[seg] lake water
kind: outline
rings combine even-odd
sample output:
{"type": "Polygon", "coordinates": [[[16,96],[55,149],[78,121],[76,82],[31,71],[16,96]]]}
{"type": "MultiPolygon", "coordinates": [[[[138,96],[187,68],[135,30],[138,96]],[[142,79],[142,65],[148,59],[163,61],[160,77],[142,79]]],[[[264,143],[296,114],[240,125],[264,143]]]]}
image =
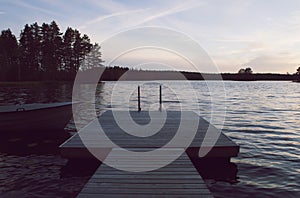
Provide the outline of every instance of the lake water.
{"type": "MultiPolygon", "coordinates": [[[[118,86],[113,82],[107,82],[99,85],[95,95],[97,113],[109,108],[137,110],[136,87],[141,84],[141,104],[143,110],[158,110],[158,85],[163,84],[163,105],[166,110],[193,110],[218,127],[241,147],[239,156],[231,160],[232,164],[229,169],[221,169],[218,174],[210,174],[204,175],[205,180],[213,194],[218,197],[300,197],[300,110],[299,106],[300,98],[300,83],[282,82],[214,82],[194,81],[189,83],[176,81],[163,81],[159,82],[119,82],[118,86]],[[127,102],[126,96],[130,96],[127,102]]],[[[21,138],[15,137],[1,139],[0,154],[0,194],[7,197],[28,195],[28,197],[71,197],[76,195],[99,164],[95,163],[86,168],[82,168],[84,161],[70,162],[60,157],[57,147],[66,137],[51,137],[43,138],[33,137],[21,138]]],[[[72,84],[51,84],[33,85],[27,84],[25,85],[0,85],[0,104],[5,104],[66,101],[71,99],[72,84]]],[[[89,85],[83,85],[82,96],[85,102],[92,101],[88,93],[89,85]]],[[[70,122],[66,129],[70,132],[75,131],[74,123],[70,122]]],[[[87,110],[87,118],[83,118],[82,125],[86,124],[89,119],[87,110]]]]}

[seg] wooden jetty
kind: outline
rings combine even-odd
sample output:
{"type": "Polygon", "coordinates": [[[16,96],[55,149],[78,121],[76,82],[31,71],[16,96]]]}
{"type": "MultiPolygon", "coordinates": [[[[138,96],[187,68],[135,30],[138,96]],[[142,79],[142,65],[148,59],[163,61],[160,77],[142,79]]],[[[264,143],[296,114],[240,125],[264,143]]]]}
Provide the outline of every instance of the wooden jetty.
{"type": "Polygon", "coordinates": [[[106,165],[102,164],[80,192],[78,196],[79,198],[92,197],[141,197],[202,197],[209,198],[213,197],[211,193],[186,154],[185,153],[175,161],[167,166],[154,171],[135,173],[117,170],[106,165]]]}
{"type": "MultiPolygon", "coordinates": [[[[163,126],[158,132],[150,136],[144,137],[135,136],[125,132],[118,124],[126,124],[128,121],[126,112],[118,112],[120,116],[117,124],[112,111],[107,111],[100,115],[98,120],[93,121],[65,142],[60,147],[62,156],[69,159],[88,158],[94,158],[89,150],[104,153],[103,160],[113,150],[119,149],[119,147],[131,150],[136,150],[148,151],[158,149],[164,146],[164,149],[182,149],[183,154],[176,160],[170,164],[162,168],[152,171],[136,173],[123,171],[112,168],[105,164],[101,165],[77,197],[116,197],[130,197],[134,196],[143,197],[212,197],[204,182],[190,160],[190,158],[200,159],[198,155],[200,148],[209,151],[201,160],[205,159],[209,160],[221,159],[221,161],[229,161],[231,157],[237,156],[239,151],[239,146],[219,130],[195,113],[191,111],[166,111],[167,116],[163,126]],[[182,121],[188,123],[198,123],[195,136],[188,148],[179,145],[168,145],[167,143],[174,138],[180,127],[182,121]],[[107,134],[99,134],[99,125],[107,134]],[[114,144],[108,143],[107,135],[114,144]],[[84,136],[84,143],[81,141],[84,136]]],[[[141,125],[147,125],[150,121],[150,114],[152,119],[161,119],[161,112],[145,112],[147,111],[136,112],[132,111],[129,116],[137,123],[141,125]]],[[[169,156],[160,156],[154,163],[163,163],[169,156]]],[[[148,160],[140,160],[134,169],[140,166],[147,166],[148,160]]],[[[185,123],[184,130],[188,135],[191,130],[196,130],[185,123]]],[[[123,156],[119,155],[116,160],[120,161],[125,160],[130,160],[129,156],[123,156]]],[[[189,136],[181,135],[183,143],[189,136]]]]}

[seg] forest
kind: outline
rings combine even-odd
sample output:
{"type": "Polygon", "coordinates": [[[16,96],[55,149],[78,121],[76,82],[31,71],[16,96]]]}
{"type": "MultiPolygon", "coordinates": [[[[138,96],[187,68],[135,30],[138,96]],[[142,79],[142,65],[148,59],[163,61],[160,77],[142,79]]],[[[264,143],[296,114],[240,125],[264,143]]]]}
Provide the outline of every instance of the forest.
{"type": "MultiPolygon", "coordinates": [[[[0,40],[0,81],[15,81],[19,82],[26,81],[73,81],[78,71],[91,75],[97,74],[99,70],[103,70],[102,76],[99,76],[99,81],[109,81],[124,80],[178,80],[178,72],[172,71],[155,71],[135,70],[120,66],[105,67],[101,64],[103,63],[100,45],[96,43],[92,44],[88,35],[80,33],[78,30],[68,27],[64,33],[61,32],[56,22],[52,21],[50,24],[44,23],[40,26],[37,22],[30,25],[26,24],[20,34],[18,38],[9,29],[1,31],[0,40]]],[[[241,69],[236,73],[209,74],[183,71],[180,71],[184,78],[190,80],[231,80],[244,81],[267,80],[287,80],[300,81],[300,66],[295,74],[274,74],[270,73],[266,74],[253,73],[251,67],[241,69]]]]}
{"type": "Polygon", "coordinates": [[[97,43],[92,44],[89,37],[85,34],[81,34],[78,30],[68,27],[64,33],[61,32],[56,22],[52,21],[50,24],[44,23],[41,25],[34,23],[30,25],[26,24],[19,36],[19,40],[9,29],[1,31],[0,40],[0,81],[54,81],[73,80],[81,64],[89,53],[94,49],[94,54],[99,63],[102,63],[101,56],[100,47],[97,43]]]}
{"type": "MultiPolygon", "coordinates": [[[[300,76],[298,73],[292,74],[287,74],[265,73],[239,73],[241,72],[233,73],[220,73],[222,74],[214,73],[203,73],[183,71],[165,71],[143,70],[134,70],[127,67],[114,66],[112,67],[95,67],[91,69],[86,70],[82,73],[86,73],[86,76],[92,76],[101,73],[103,74],[99,78],[100,81],[130,81],[165,80],[213,80],[243,81],[300,81],[300,76]]],[[[84,82],[88,81],[88,79],[80,79],[80,81],[84,82]]]]}

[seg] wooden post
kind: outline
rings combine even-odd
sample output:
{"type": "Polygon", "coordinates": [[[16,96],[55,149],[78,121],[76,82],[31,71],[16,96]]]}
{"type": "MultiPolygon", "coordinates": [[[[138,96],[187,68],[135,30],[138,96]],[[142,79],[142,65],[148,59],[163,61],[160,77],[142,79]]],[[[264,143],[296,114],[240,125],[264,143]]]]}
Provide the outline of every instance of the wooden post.
{"type": "Polygon", "coordinates": [[[162,87],[160,84],[159,93],[159,105],[160,103],[159,111],[162,111],[162,87]]]}
{"type": "Polygon", "coordinates": [[[138,86],[138,112],[142,111],[141,110],[140,101],[140,86],[138,86]]]}

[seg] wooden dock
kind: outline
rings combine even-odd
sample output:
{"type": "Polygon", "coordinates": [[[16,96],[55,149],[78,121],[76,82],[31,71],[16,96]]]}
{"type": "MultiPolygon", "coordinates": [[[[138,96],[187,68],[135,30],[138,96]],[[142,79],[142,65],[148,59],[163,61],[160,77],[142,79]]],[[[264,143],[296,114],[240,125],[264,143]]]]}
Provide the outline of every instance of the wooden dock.
{"type": "MultiPolygon", "coordinates": [[[[105,164],[101,165],[80,193],[78,197],[116,197],[130,197],[134,196],[143,197],[200,197],[212,197],[204,182],[188,157],[198,158],[199,148],[210,151],[201,159],[223,159],[228,162],[231,157],[237,156],[239,151],[239,146],[224,134],[194,112],[188,111],[181,112],[177,111],[167,111],[167,116],[163,126],[158,132],[146,137],[138,137],[125,132],[118,124],[126,124],[128,121],[126,112],[118,112],[120,116],[117,124],[112,111],[105,111],[98,119],[93,121],[72,137],[60,146],[62,156],[70,159],[77,158],[94,158],[89,150],[104,153],[103,160],[113,150],[119,149],[119,147],[131,150],[138,150],[149,151],[161,148],[163,145],[165,149],[186,149],[186,147],[180,144],[174,145],[168,143],[181,129],[180,122],[185,122],[183,132],[188,133],[193,130],[197,130],[195,136],[192,140],[187,150],[187,154],[182,150],[183,154],[176,160],[170,164],[162,168],[153,171],[136,173],[126,172],[112,168],[105,164]],[[99,134],[99,128],[100,124],[106,134],[99,134]],[[193,123],[198,123],[197,128],[193,128],[193,123]],[[84,137],[84,143],[80,140],[84,137]]],[[[130,117],[137,123],[144,126],[150,122],[149,112],[130,112],[130,117]]],[[[139,168],[145,166],[149,163],[149,159],[139,160],[139,163],[134,168],[139,168]]],[[[150,112],[152,119],[161,119],[161,112],[150,112]]],[[[159,156],[154,163],[163,163],[169,156],[159,156]]],[[[120,161],[125,160],[131,160],[127,155],[119,155],[115,160],[120,161]]],[[[183,133],[179,137],[184,142],[188,136],[183,133]]]]}
{"type": "MultiPolygon", "coordinates": [[[[175,161],[167,166],[154,171],[137,173],[128,172],[117,170],[106,165],[102,164],[80,192],[77,198],[96,197],[122,197],[120,198],[129,197],[127,198],[136,197],[198,197],[209,198],[213,197],[211,193],[186,154],[185,153],[175,161]]],[[[125,160],[127,156],[123,156],[125,160]]],[[[144,164],[148,164],[147,160],[144,164]]]]}
{"type": "MultiPolygon", "coordinates": [[[[107,135],[118,147],[127,148],[160,148],[163,146],[177,148],[181,145],[166,145],[174,136],[178,129],[181,117],[181,114],[184,114],[183,119],[193,120],[194,121],[199,122],[196,134],[192,142],[189,147],[190,153],[197,157],[198,155],[199,148],[206,149],[204,148],[211,149],[205,157],[228,158],[237,156],[239,151],[239,146],[219,130],[204,119],[193,112],[189,111],[184,112],[172,111],[167,111],[167,118],[164,125],[159,132],[149,137],[137,137],[124,132],[118,125],[114,119],[112,111],[106,111],[99,117],[99,121],[97,120],[92,121],[89,125],[85,127],[61,145],[61,155],[66,158],[94,158],[83,143],[79,134],[83,137],[90,148],[101,149],[110,149],[117,146],[112,145],[107,142],[107,137],[99,135],[98,130],[99,122],[104,131],[109,132],[107,135]],[[207,137],[206,141],[203,143],[206,133],[211,134],[218,134],[217,141],[213,135],[207,137]]],[[[130,112],[133,120],[140,124],[145,124],[149,122],[148,112],[130,112]]],[[[184,129],[188,134],[188,130],[194,130],[187,127],[184,129]]],[[[181,136],[182,140],[190,137],[181,136]]],[[[155,113],[153,119],[155,119],[155,113]]]]}

